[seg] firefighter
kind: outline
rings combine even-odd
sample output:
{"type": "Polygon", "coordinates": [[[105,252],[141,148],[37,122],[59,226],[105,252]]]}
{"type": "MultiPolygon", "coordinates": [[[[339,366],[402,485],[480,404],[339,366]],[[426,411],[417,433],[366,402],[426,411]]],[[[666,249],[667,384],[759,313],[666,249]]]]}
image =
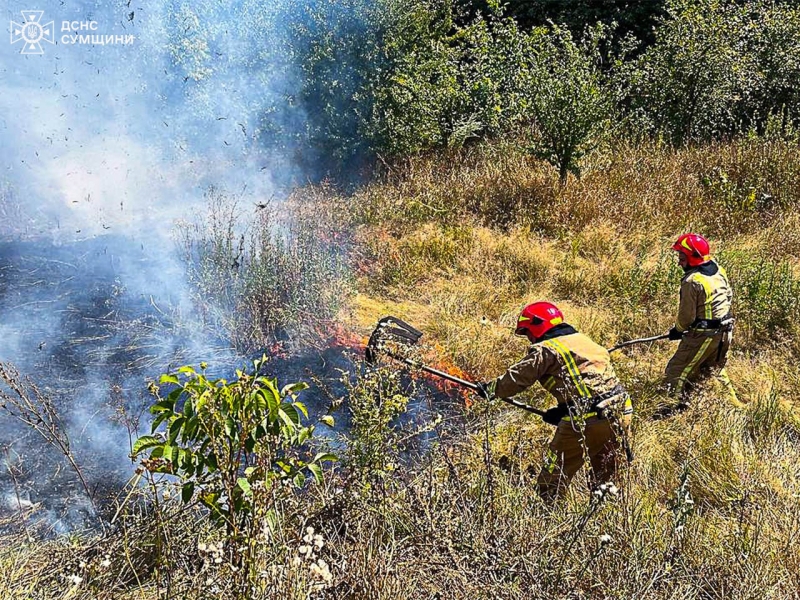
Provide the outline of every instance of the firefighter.
{"type": "Polygon", "coordinates": [[[607,351],[564,321],[562,312],[552,303],[536,302],[525,307],[519,315],[515,334],[527,337],[532,344],[526,356],[494,381],[478,384],[483,398],[510,398],[538,382],[557,399],[558,404],[547,411],[543,419],[557,428],[548,449],[537,482],[538,492],[545,501],[552,502],[563,493],[584,462],[584,453],[588,455],[594,487],[612,480],[616,472],[619,446],[628,442],[625,438],[633,410],[631,400],[617,378],[607,351]]]}
{"type": "Polygon", "coordinates": [[[725,270],[712,259],[708,242],[700,235],[689,233],[680,236],[671,248],[678,253],[678,262],[685,272],[681,281],[679,307],[676,323],[669,333],[669,340],[680,340],[679,346],[665,368],[665,382],[668,392],[679,401],[675,408],[680,411],[688,406],[688,391],[699,376],[714,373],[725,387],[731,402],[738,407],[742,406],[730,381],[725,366],[732,335],[734,320],[731,314],[732,292],[725,270]]]}

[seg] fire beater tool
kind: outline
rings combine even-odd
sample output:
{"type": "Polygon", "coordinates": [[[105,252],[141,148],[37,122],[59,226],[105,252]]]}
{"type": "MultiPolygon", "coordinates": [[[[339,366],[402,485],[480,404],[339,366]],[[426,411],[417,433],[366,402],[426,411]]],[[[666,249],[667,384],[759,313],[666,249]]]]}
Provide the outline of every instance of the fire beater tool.
{"type": "MultiPolygon", "coordinates": [[[[387,316],[380,319],[367,344],[365,352],[365,358],[368,363],[373,364],[377,361],[378,354],[382,354],[413,368],[419,369],[431,375],[451,382],[475,392],[479,390],[478,385],[440,370],[428,366],[398,353],[394,348],[413,346],[417,344],[423,333],[401,319],[391,316],[387,316]]],[[[509,398],[501,398],[504,402],[540,416],[544,416],[545,412],[529,405],[509,398]]]]}

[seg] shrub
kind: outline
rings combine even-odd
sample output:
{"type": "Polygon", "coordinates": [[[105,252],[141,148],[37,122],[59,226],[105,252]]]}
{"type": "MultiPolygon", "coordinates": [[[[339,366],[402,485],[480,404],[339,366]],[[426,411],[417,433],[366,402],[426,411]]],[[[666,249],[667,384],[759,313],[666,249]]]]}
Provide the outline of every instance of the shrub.
{"type": "MultiPolygon", "coordinates": [[[[277,381],[258,374],[267,357],[253,362],[253,374],[238,370],[234,381],[207,378],[203,363],[200,372],[189,366],[180,367],[175,374],[164,374],[151,389],[156,401],[149,410],[154,416],[151,435],[142,436],[135,442],[132,452],[134,457],[149,452],[142,464],[152,473],[164,473],[176,476],[181,483],[181,500],[187,505],[196,497],[209,511],[212,521],[225,527],[226,552],[235,566],[253,565],[257,550],[251,541],[264,520],[274,527],[278,518],[276,511],[278,498],[286,493],[281,482],[291,482],[301,488],[310,474],[322,484],[322,464],[337,459],[333,454],[320,453],[309,460],[307,444],[314,431],[314,426],[303,426],[301,416],[308,416],[305,407],[295,396],[308,386],[302,383],[288,385],[279,390],[277,381]],[[160,393],[165,386],[170,390],[165,396],[160,393]],[[156,433],[163,423],[164,431],[156,433]]],[[[245,571],[239,585],[247,587],[250,574],[245,571]]]]}
{"type": "Polygon", "coordinates": [[[372,369],[361,374],[353,380],[345,380],[348,390],[348,407],[351,417],[351,426],[347,444],[347,465],[367,492],[376,485],[382,489],[382,481],[397,469],[399,456],[397,446],[400,433],[392,427],[393,423],[405,410],[411,394],[403,389],[400,372],[395,365],[372,369]]]}
{"type": "Polygon", "coordinates": [[[797,121],[800,109],[796,87],[788,81],[796,81],[800,66],[796,57],[800,42],[800,11],[791,5],[754,0],[743,2],[724,0],[673,0],[667,3],[668,16],[656,28],[656,42],[635,62],[629,64],[629,99],[634,128],[661,135],[678,144],[716,139],[753,128],[764,131],[771,117],[778,116],[783,130],[797,121]]]}
{"type": "Polygon", "coordinates": [[[218,190],[212,188],[207,194],[210,210],[204,220],[181,227],[181,242],[190,280],[194,288],[194,299],[202,314],[213,327],[219,328],[241,352],[253,352],[275,341],[290,338],[312,339],[324,332],[326,323],[333,319],[351,291],[350,276],[343,243],[322,226],[316,215],[297,211],[294,218],[280,218],[270,206],[260,209],[252,222],[235,199],[218,190]]]}
{"type": "Polygon", "coordinates": [[[574,42],[569,32],[555,27],[552,31],[540,30],[534,36],[535,57],[533,72],[529,80],[533,87],[530,91],[530,109],[538,135],[533,150],[536,155],[545,159],[558,169],[561,185],[565,184],[569,173],[580,175],[580,159],[598,144],[610,125],[612,101],[601,67],[600,43],[604,40],[604,29],[596,28],[579,45],[574,42]]]}
{"type": "Polygon", "coordinates": [[[738,320],[747,327],[753,340],[763,343],[777,342],[794,334],[797,330],[797,324],[800,317],[800,278],[795,274],[791,264],[785,261],[766,258],[757,254],[745,253],[732,253],[728,255],[723,253],[720,258],[721,262],[728,265],[728,271],[735,287],[734,312],[738,320]]]}
{"type": "Polygon", "coordinates": [[[150,471],[177,475],[182,481],[182,500],[187,504],[197,492],[199,500],[210,510],[213,519],[225,524],[229,535],[238,538],[254,509],[254,483],[269,491],[284,478],[301,488],[309,472],[321,483],[322,479],[321,462],[335,460],[333,454],[319,454],[311,461],[301,460],[299,453],[313,434],[314,426],[301,426],[301,415],[308,417],[305,406],[296,399],[296,394],[308,387],[304,383],[291,384],[278,390],[276,381],[257,374],[266,361],[264,357],[253,362],[253,375],[237,369],[236,380],[230,383],[224,379],[208,379],[205,374],[206,365],[201,363],[201,373],[189,366],[180,367],[175,374],[163,374],[159,381],[162,386],[174,386],[164,398],[155,384],[151,389],[157,401],[149,409],[153,415],[152,434],[140,437],[133,446],[134,457],[149,449],[146,465],[150,471]],[[164,433],[155,434],[161,424],[166,425],[164,433]]]}

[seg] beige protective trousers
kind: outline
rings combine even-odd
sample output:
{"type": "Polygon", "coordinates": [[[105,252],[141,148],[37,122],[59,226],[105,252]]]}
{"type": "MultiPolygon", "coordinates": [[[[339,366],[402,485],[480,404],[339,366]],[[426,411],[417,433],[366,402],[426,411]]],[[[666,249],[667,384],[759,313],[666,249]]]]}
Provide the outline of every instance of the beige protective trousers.
{"type": "Polygon", "coordinates": [[[714,374],[724,386],[732,402],[739,403],[736,393],[725,369],[728,350],[730,346],[732,336],[731,332],[722,332],[709,336],[689,331],[682,339],[675,353],[668,363],[665,372],[665,382],[672,395],[685,400],[692,385],[699,377],[709,374],[714,374]]]}
{"type": "Polygon", "coordinates": [[[584,451],[588,454],[591,470],[592,485],[595,486],[613,479],[616,474],[619,444],[612,421],[595,417],[585,419],[585,425],[582,429],[578,424],[563,419],[557,427],[556,432],[547,450],[544,463],[540,472],[537,483],[540,496],[547,502],[552,502],[565,492],[572,479],[584,463],[584,451]]]}

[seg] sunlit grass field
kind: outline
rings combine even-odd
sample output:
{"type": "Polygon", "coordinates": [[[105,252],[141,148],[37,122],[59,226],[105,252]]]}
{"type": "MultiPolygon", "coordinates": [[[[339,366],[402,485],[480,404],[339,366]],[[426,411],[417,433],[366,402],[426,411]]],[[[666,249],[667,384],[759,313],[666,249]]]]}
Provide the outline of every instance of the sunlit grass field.
{"type": "MultiPolygon", "coordinates": [[[[552,428],[525,412],[475,399],[458,414],[429,425],[432,440],[427,453],[413,460],[401,457],[402,437],[389,425],[409,398],[390,364],[352,383],[339,411],[349,411],[360,425],[327,483],[280,502],[255,564],[232,566],[210,545],[223,540],[198,511],[183,509],[175,498],[155,507],[144,506],[105,535],[35,543],[13,533],[0,540],[0,597],[7,598],[482,598],[800,598],[800,391],[798,327],[800,323],[800,155],[796,141],[748,139],[675,151],[659,145],[626,146],[595,155],[581,177],[561,186],[554,170],[505,142],[410,160],[347,195],[328,185],[300,188],[286,202],[308,227],[340,240],[356,286],[336,320],[360,336],[368,335],[379,317],[392,313],[425,331],[426,357],[481,381],[493,377],[525,353],[525,343],[511,334],[517,313],[529,301],[548,300],[560,305],[568,322],[603,345],[663,333],[673,324],[681,272],[669,250],[674,237],[689,230],[706,235],[734,285],[736,326],[728,371],[746,408],[732,408],[714,380],[696,388],[690,410],[663,421],[651,416],[667,399],[658,385],[674,344],[666,340],[613,353],[615,367],[634,400],[633,463],[620,471],[615,491],[593,496],[580,474],[564,500],[551,509],[538,501],[534,484],[552,428]],[[239,569],[247,570],[248,596],[229,587],[239,569]]],[[[521,399],[544,409],[552,403],[541,389],[531,389],[521,399]]],[[[245,286],[252,295],[266,291],[245,286]]]]}

